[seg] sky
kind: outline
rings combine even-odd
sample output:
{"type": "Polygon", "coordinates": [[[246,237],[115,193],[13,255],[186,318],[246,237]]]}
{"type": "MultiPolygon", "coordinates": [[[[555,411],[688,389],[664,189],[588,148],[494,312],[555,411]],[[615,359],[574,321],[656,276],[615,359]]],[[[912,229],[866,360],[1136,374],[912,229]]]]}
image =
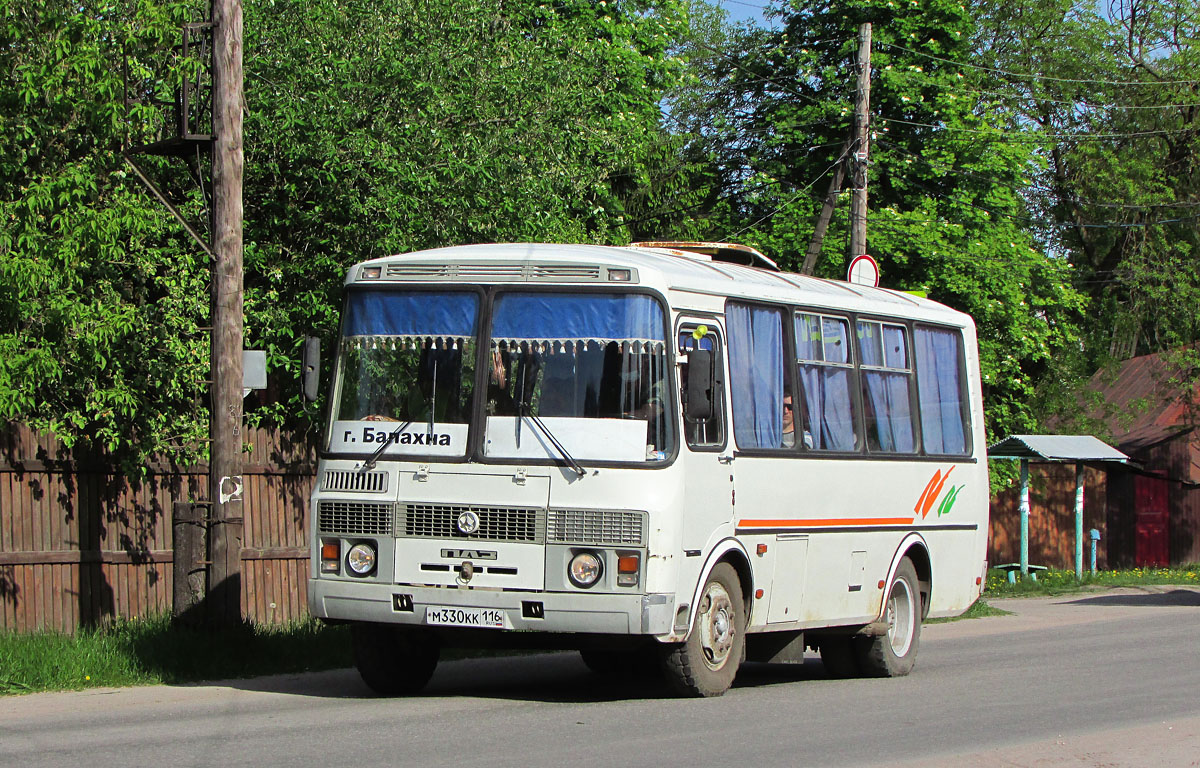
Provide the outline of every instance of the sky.
{"type": "Polygon", "coordinates": [[[766,22],[762,16],[762,10],[768,5],[768,0],[717,0],[717,4],[724,8],[729,14],[731,21],[742,21],[753,20],[761,24],[766,22]]]}

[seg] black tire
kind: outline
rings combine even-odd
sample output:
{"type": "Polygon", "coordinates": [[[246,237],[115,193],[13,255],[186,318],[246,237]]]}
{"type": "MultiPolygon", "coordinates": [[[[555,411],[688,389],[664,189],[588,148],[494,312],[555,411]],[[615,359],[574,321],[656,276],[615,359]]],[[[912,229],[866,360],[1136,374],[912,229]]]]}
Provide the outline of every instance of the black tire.
{"type": "Polygon", "coordinates": [[[403,629],[389,625],[355,623],[350,626],[354,664],[363,680],[372,691],[383,696],[411,695],[420,691],[429,681],[439,660],[440,649],[433,637],[424,632],[403,629]]]}
{"type": "Polygon", "coordinates": [[[908,675],[914,667],[919,645],[923,608],[919,582],[915,568],[907,557],[900,562],[894,578],[889,587],[882,617],[887,623],[887,633],[874,637],[855,637],[858,665],[864,675],[876,677],[894,677],[908,675]]]}
{"type": "Polygon", "coordinates": [[[579,654],[585,665],[594,673],[605,678],[625,680],[641,679],[655,675],[658,671],[656,648],[639,648],[618,650],[604,649],[582,649],[579,654]]]}
{"type": "Polygon", "coordinates": [[[693,613],[692,629],[686,642],[664,647],[663,659],[668,685],[680,695],[699,697],[720,696],[731,686],[745,654],[745,618],[744,602],[739,579],[733,567],[727,563],[719,563],[713,569],[701,592],[693,613]]]}
{"type": "Polygon", "coordinates": [[[859,667],[857,651],[852,635],[844,636],[829,636],[820,639],[818,648],[821,659],[830,677],[840,679],[859,677],[862,673],[859,667]]]}

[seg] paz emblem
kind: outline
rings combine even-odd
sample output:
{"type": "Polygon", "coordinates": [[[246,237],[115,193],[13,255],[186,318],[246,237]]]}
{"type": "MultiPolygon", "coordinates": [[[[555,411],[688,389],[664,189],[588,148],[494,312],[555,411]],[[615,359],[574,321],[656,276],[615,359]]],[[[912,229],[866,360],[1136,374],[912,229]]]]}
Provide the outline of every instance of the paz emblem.
{"type": "Polygon", "coordinates": [[[475,511],[467,510],[457,516],[456,525],[457,530],[465,535],[470,535],[475,533],[479,530],[480,522],[479,516],[475,511]]]}

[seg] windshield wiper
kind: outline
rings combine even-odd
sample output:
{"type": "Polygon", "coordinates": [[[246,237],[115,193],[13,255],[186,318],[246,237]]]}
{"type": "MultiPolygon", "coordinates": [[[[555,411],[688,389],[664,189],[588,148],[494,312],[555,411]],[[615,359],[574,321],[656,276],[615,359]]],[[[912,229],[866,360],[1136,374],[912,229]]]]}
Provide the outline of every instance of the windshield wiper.
{"type": "Polygon", "coordinates": [[[429,411],[429,420],[427,430],[427,438],[431,445],[433,441],[435,420],[436,416],[436,394],[438,383],[437,371],[438,369],[438,360],[434,356],[433,365],[433,370],[430,397],[428,401],[429,411]]]}
{"type": "MultiPolygon", "coordinates": [[[[586,475],[586,472],[557,439],[539,417],[529,412],[526,416],[543,434],[548,439],[567,465],[581,478],[586,475]]],[[[522,417],[519,412],[518,419],[518,426],[522,417]]]]}
{"type": "Polygon", "coordinates": [[[372,469],[379,458],[389,445],[413,422],[409,420],[402,423],[394,429],[368,459],[363,466],[364,471],[372,469]]]}

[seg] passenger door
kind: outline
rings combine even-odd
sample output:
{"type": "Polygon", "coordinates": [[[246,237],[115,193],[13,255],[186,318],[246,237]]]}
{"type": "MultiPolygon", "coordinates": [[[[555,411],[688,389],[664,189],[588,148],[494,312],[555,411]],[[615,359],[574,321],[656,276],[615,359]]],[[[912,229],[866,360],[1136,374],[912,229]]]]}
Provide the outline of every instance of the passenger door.
{"type": "Polygon", "coordinates": [[[719,537],[732,533],[733,478],[732,469],[732,447],[728,436],[723,332],[715,318],[693,318],[680,318],[676,327],[675,340],[678,359],[683,417],[684,512],[682,548],[687,558],[701,558],[719,537]],[[708,365],[711,376],[709,415],[699,416],[692,373],[701,373],[697,365],[708,365]]]}

